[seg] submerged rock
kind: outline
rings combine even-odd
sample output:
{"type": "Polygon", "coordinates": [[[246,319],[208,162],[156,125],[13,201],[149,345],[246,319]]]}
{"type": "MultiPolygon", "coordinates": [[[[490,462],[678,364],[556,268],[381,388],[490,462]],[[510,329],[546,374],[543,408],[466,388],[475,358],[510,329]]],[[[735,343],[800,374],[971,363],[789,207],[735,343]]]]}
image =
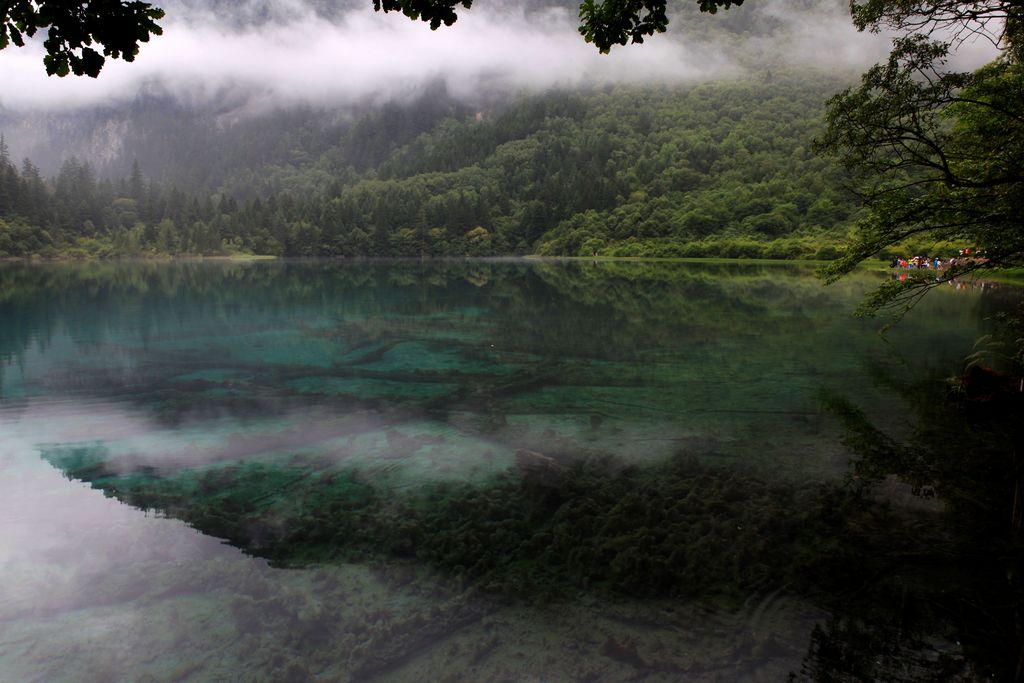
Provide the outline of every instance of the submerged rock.
{"type": "Polygon", "coordinates": [[[538,452],[520,448],[515,455],[515,466],[523,475],[526,482],[549,488],[559,488],[564,481],[567,469],[563,465],[553,458],[538,452]]]}

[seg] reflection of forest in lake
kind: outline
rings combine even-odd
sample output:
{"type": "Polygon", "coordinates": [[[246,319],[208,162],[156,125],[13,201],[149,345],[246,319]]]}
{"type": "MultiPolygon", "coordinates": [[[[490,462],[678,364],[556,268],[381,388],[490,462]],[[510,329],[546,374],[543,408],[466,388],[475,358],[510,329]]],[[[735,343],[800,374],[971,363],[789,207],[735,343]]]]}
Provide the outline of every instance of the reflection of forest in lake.
{"type": "MultiPolygon", "coordinates": [[[[824,289],[806,267],[787,265],[488,261],[427,263],[105,264],[0,268],[0,429],[65,474],[141,510],[155,510],[270,561],[272,567],[230,607],[295,637],[262,660],[239,641],[232,650],[257,676],[402,677],[417,669],[486,679],[546,672],[556,680],[674,680],[707,677],[842,676],[915,680],[1002,674],[1015,655],[1013,585],[1004,580],[1016,551],[987,543],[1000,525],[977,521],[1003,503],[998,493],[980,507],[951,506],[958,467],[935,465],[935,455],[872,448],[870,426],[955,446],[958,418],[986,437],[963,448],[991,464],[969,495],[983,498],[1009,436],[954,407],[939,415],[923,407],[942,404],[942,377],[954,373],[1004,291],[932,297],[883,343],[873,322],[850,318],[868,277],[824,289]],[[592,623],[537,637],[536,612],[552,602],[592,623]],[[279,593],[290,568],[321,572],[315,586],[292,588],[295,605],[279,593]],[[346,582],[368,568],[378,595],[353,606],[346,582]],[[940,500],[913,498],[897,481],[898,476],[935,492],[940,500]],[[509,675],[513,653],[524,649],[534,666],[509,675]],[[848,446],[864,453],[850,481],[848,446]]],[[[214,604],[221,576],[209,575],[189,594],[214,604]]]]}

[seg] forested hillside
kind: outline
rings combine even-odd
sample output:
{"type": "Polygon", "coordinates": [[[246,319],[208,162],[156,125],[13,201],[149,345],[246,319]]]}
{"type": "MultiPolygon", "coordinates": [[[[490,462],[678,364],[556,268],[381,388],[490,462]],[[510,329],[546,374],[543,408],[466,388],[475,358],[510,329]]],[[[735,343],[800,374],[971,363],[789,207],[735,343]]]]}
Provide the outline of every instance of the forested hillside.
{"type": "Polygon", "coordinates": [[[829,257],[844,235],[856,206],[838,167],[807,149],[821,126],[823,102],[839,85],[828,79],[790,79],[767,72],[753,80],[659,88],[609,87],[582,92],[555,92],[469,106],[436,89],[414,101],[373,108],[352,117],[305,107],[227,122],[214,116],[149,116],[100,163],[74,158],[64,161],[54,178],[44,178],[32,161],[13,160],[6,145],[0,147],[0,255],[67,257],[254,253],[293,256],[393,256],[502,254],[829,257]]]}

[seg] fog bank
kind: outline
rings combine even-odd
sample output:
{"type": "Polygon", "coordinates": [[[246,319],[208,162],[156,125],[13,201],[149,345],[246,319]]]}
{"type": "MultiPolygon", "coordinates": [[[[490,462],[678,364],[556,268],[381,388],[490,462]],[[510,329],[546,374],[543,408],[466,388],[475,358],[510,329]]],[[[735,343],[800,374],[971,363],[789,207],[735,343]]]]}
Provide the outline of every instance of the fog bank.
{"type": "Polygon", "coordinates": [[[204,103],[243,93],[250,106],[295,104],[334,105],[355,101],[395,99],[441,79],[455,95],[617,83],[677,83],[737,76],[772,57],[782,65],[830,69],[858,69],[880,59],[888,49],[887,37],[856,33],[842,7],[828,2],[812,9],[792,7],[787,0],[776,0],[753,7],[739,7],[714,16],[676,16],[669,35],[656,35],[642,45],[619,47],[602,56],[578,34],[576,13],[564,6],[531,11],[481,6],[461,13],[457,24],[434,31],[399,14],[374,13],[370,5],[325,16],[288,1],[262,21],[238,21],[245,7],[231,13],[233,21],[187,7],[169,5],[164,34],[143,45],[135,63],[109,59],[98,79],[45,76],[40,43],[0,52],[0,67],[6,86],[0,100],[2,106],[15,111],[39,110],[50,111],[127,101],[143,93],[169,94],[186,103],[204,103]],[[746,21],[771,33],[728,33],[725,20],[746,21]]]}

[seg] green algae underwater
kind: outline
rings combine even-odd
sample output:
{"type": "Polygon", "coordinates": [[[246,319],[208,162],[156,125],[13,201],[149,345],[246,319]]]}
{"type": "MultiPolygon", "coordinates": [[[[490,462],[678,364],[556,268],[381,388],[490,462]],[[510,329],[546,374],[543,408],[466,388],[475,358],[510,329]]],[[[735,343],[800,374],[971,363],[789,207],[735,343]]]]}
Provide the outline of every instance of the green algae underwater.
{"type": "Polygon", "coordinates": [[[964,356],[1020,294],[1007,288],[940,289],[883,338],[877,322],[850,317],[862,294],[883,275],[867,272],[826,289],[800,264],[495,261],[394,262],[5,264],[0,269],[0,548],[0,678],[22,680],[411,680],[604,681],[639,680],[974,680],[1017,675],[1020,550],[1005,483],[1014,477],[1018,405],[981,408],[950,394],[945,378],[962,371],[964,356]]]}

